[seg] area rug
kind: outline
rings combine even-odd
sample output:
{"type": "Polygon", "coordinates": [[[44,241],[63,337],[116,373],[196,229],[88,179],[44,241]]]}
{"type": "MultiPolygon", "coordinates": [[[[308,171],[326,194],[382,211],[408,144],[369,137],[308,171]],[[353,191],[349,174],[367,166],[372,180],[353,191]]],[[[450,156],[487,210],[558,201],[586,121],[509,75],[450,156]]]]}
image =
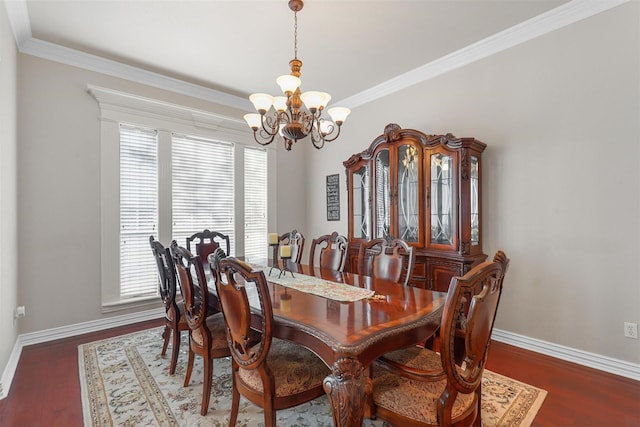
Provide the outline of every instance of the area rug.
{"type": "MultiPolygon", "coordinates": [[[[231,401],[231,391],[230,358],[214,360],[214,378],[209,410],[206,416],[200,416],[202,385],[202,358],[196,357],[190,385],[183,387],[187,356],[187,336],[184,332],[176,372],[173,376],[168,374],[170,347],[165,358],[160,356],[162,345],[161,335],[163,328],[154,328],[79,346],[79,370],[84,421],[85,426],[97,427],[116,426],[204,426],[227,427],[231,401]]],[[[546,395],[546,391],[531,386],[485,370],[483,381],[482,418],[484,426],[530,426],[546,395]]],[[[277,425],[291,427],[315,427],[334,426],[328,399],[324,396],[313,401],[290,409],[277,411],[277,425]]],[[[242,397],[237,426],[251,427],[264,425],[263,411],[242,397]]],[[[387,423],[365,419],[363,427],[392,427],[387,423]]]]}

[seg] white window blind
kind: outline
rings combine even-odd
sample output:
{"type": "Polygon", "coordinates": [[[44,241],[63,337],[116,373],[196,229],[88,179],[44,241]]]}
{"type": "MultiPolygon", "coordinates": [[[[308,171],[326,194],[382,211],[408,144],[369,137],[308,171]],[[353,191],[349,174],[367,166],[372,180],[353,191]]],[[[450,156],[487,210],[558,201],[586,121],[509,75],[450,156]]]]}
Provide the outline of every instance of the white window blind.
{"type": "Polygon", "coordinates": [[[245,228],[244,243],[245,249],[244,254],[246,259],[251,260],[268,258],[267,242],[267,152],[263,149],[246,147],[244,150],[244,204],[245,228]]]}
{"type": "Polygon", "coordinates": [[[120,130],[120,300],[158,294],[157,269],[149,244],[149,236],[157,233],[158,209],[158,196],[157,173],[158,167],[157,144],[157,131],[121,124],[120,130]]]}
{"type": "Polygon", "coordinates": [[[172,134],[172,237],[182,246],[186,246],[186,238],[199,231],[206,229],[219,232],[230,237],[231,254],[235,254],[234,193],[234,151],[233,144],[202,138],[172,134]]]}

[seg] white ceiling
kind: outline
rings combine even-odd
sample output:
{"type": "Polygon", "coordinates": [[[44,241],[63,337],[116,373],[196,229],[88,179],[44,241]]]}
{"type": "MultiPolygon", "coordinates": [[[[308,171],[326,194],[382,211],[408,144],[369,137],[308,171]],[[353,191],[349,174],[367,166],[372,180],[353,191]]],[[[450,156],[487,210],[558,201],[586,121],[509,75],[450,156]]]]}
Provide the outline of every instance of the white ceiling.
{"type": "MultiPolygon", "coordinates": [[[[293,58],[293,15],[285,0],[211,0],[207,1],[167,0],[5,0],[9,17],[21,51],[51,58],[44,51],[62,47],[78,56],[89,54],[243,98],[254,92],[279,93],[275,78],[289,72],[288,61],[293,58]]],[[[501,40],[500,50],[596,13],[621,1],[609,1],[610,6],[585,7],[585,0],[370,0],[306,0],[304,8],[298,15],[298,56],[303,62],[302,74],[303,90],[321,90],[329,92],[335,101],[349,101],[373,87],[384,85],[403,74],[422,67],[422,79],[445,59],[454,57],[461,52],[473,53],[466,62],[494,53],[495,40],[501,40]]]]}

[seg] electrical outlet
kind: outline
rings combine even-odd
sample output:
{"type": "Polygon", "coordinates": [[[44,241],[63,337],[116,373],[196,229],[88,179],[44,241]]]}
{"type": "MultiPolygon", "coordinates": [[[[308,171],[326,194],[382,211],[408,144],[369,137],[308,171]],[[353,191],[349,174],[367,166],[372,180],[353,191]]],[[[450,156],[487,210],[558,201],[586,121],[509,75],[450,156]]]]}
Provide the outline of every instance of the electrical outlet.
{"type": "Polygon", "coordinates": [[[17,306],[14,312],[14,319],[19,319],[25,317],[26,313],[25,308],[24,306],[17,306]]]}
{"type": "Polygon", "coordinates": [[[624,336],[628,338],[637,339],[638,339],[638,327],[637,323],[625,322],[624,323],[624,336]]]}

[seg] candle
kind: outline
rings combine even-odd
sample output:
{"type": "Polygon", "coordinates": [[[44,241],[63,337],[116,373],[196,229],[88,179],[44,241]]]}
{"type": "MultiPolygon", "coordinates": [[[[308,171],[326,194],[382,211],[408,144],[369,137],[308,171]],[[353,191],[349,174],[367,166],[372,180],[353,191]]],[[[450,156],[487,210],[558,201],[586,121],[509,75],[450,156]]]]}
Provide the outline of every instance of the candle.
{"type": "Polygon", "coordinates": [[[291,256],[291,246],[289,245],[284,245],[280,247],[280,257],[283,258],[290,258],[291,256]]]}
{"type": "Polygon", "coordinates": [[[268,242],[270,245],[274,245],[278,244],[278,234],[276,233],[269,233],[268,236],[268,242]]]}

